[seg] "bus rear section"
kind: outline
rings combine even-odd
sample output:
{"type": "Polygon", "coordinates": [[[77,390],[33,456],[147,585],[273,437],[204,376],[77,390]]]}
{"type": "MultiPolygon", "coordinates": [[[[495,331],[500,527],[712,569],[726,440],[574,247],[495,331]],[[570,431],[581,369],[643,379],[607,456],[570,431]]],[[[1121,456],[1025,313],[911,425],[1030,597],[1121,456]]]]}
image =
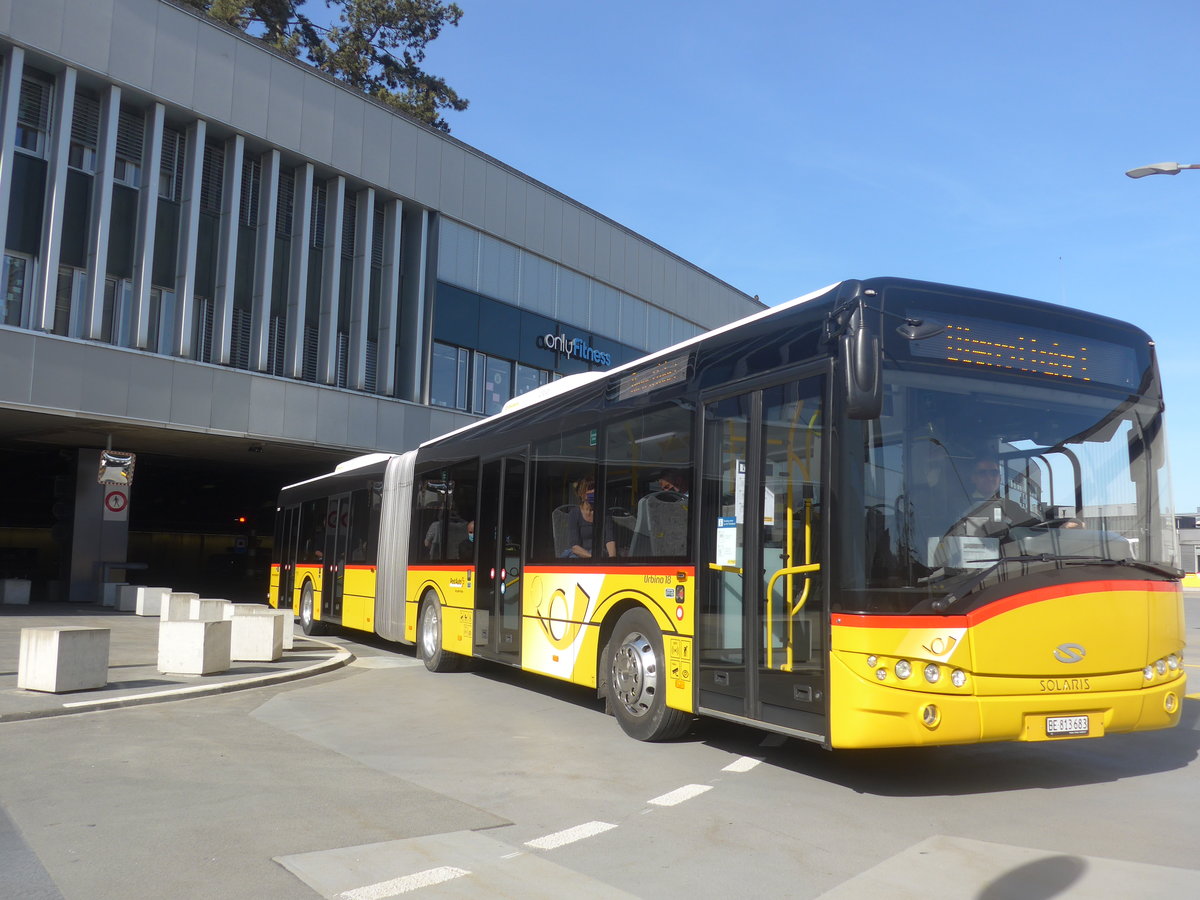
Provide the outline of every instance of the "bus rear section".
{"type": "Polygon", "coordinates": [[[1171,727],[1176,724],[1186,689],[1182,655],[1184,632],[1181,591],[1177,583],[1134,576],[1119,580],[1101,569],[1094,578],[1011,593],[991,591],[992,598],[957,616],[832,614],[831,690],[838,699],[831,719],[831,743],[837,747],[880,747],[1008,741],[1050,741],[1171,727]]]}

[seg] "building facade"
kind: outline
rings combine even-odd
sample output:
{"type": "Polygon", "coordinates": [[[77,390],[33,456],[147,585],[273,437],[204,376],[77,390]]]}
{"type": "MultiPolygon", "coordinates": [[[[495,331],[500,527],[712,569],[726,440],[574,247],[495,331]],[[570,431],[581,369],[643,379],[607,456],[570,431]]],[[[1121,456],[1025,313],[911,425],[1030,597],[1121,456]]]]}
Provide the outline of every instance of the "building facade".
{"type": "Polygon", "coordinates": [[[0,569],[60,573],[60,595],[92,600],[101,566],[143,555],[154,572],[162,534],[208,535],[246,550],[219,526],[250,490],[259,509],[281,484],[363,451],[404,449],[498,409],[506,399],[568,372],[610,367],[760,309],[760,303],[630,230],[454,138],[423,126],[249,37],[167,0],[0,0],[0,244],[4,249],[0,311],[0,449],[32,474],[19,490],[21,512],[0,527],[0,569]],[[114,519],[93,474],[100,447],[138,453],[137,474],[123,519],[114,519]],[[214,484],[230,504],[188,490],[214,484]]]}

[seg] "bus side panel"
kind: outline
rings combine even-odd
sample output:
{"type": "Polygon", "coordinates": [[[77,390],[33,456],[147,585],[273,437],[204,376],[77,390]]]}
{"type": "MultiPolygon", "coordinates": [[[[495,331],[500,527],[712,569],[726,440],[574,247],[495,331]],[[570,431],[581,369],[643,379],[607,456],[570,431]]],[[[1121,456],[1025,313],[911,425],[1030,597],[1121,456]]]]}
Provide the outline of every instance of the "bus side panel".
{"type": "Polygon", "coordinates": [[[694,620],[694,581],[688,568],[682,581],[678,579],[679,567],[639,567],[606,573],[574,568],[526,567],[522,588],[522,669],[595,688],[605,620],[613,616],[612,626],[623,610],[635,604],[649,611],[662,630],[667,669],[666,693],[668,707],[693,712],[692,627],[694,620]]]}
{"type": "Polygon", "coordinates": [[[275,561],[270,567],[269,587],[267,600],[270,607],[275,608],[279,608],[280,564],[275,561]]]}
{"type": "Polygon", "coordinates": [[[342,626],[370,632],[374,631],[374,620],[376,585],[376,570],[374,566],[356,565],[347,565],[344,571],[342,618],[342,626]]]}
{"type": "Polygon", "coordinates": [[[321,620],[321,600],[324,569],[321,565],[306,565],[298,563],[295,568],[295,575],[293,589],[293,611],[299,616],[300,604],[303,587],[306,581],[311,581],[313,587],[314,605],[314,620],[321,620]]]}
{"type": "Polygon", "coordinates": [[[414,566],[409,569],[407,581],[410,590],[405,618],[405,639],[412,644],[416,641],[419,604],[428,591],[434,591],[442,605],[442,645],[445,650],[468,656],[474,653],[474,568],[450,565],[446,566],[414,566]]]}

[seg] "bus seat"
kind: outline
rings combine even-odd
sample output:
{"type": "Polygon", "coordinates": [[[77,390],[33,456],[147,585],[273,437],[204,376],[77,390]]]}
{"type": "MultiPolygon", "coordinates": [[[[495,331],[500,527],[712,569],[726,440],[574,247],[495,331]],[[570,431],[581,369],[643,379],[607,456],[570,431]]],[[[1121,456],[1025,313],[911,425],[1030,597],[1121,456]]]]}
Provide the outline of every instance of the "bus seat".
{"type": "Polygon", "coordinates": [[[563,504],[552,511],[552,526],[555,554],[556,559],[564,556],[570,548],[569,539],[569,515],[572,504],[563,504]]]}

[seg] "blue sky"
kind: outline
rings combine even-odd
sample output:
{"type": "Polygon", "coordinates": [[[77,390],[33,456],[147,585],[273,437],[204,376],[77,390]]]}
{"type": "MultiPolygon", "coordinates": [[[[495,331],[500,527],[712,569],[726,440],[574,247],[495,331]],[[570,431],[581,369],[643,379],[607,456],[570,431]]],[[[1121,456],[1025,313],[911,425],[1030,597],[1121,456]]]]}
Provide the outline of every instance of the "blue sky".
{"type": "Polygon", "coordinates": [[[1124,170],[1159,161],[1200,162],[1196,53],[1200,7],[1194,0],[987,2],[928,0],[792,0],[585,3],[556,0],[457,0],[466,15],[430,47],[426,65],[472,102],[469,110],[447,116],[455,136],[626,225],[771,305],[842,278],[897,274],[1028,296],[1130,320],[1156,338],[1165,381],[1177,512],[1200,508],[1200,349],[1196,345],[1200,242],[1200,171],[1131,180],[1124,170]]]}

